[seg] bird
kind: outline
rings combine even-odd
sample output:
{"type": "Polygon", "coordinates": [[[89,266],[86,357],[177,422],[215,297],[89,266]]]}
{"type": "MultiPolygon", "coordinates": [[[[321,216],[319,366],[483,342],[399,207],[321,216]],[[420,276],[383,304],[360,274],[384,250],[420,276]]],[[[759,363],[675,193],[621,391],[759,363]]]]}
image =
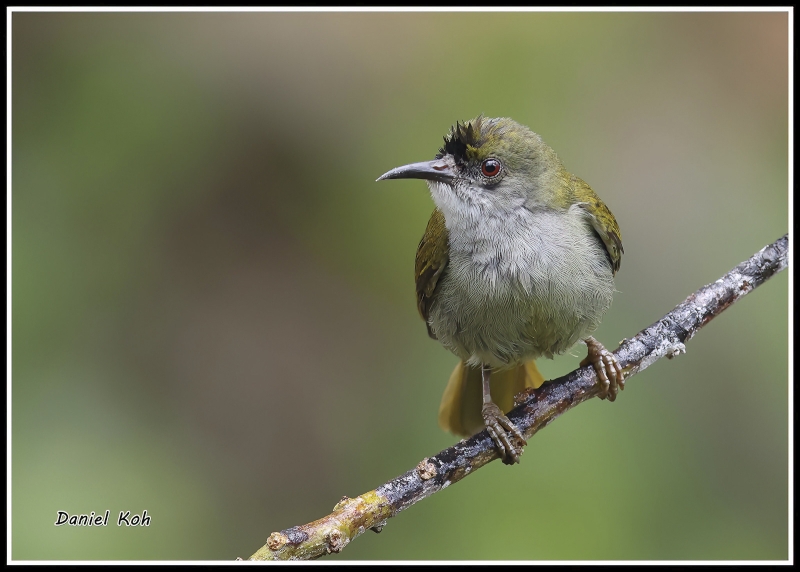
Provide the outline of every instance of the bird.
{"type": "Polygon", "coordinates": [[[426,324],[428,335],[460,358],[446,386],[439,411],[439,424],[443,428],[466,438],[486,428],[504,464],[518,463],[527,440],[505,414],[514,406],[514,395],[527,388],[537,388],[545,382],[534,361],[562,354],[582,340],[589,351],[581,366],[592,365],[601,384],[600,397],[613,402],[624,387],[624,374],[613,354],[591,335],[612,303],[615,273],[619,270],[623,249],[619,225],[611,211],[586,182],[567,171],[553,149],[535,132],[509,118],[478,117],[451,127],[433,160],[408,164],[390,170],[376,180],[420,179],[426,182],[435,206],[416,252],[414,276],[418,311],[426,324]]]}

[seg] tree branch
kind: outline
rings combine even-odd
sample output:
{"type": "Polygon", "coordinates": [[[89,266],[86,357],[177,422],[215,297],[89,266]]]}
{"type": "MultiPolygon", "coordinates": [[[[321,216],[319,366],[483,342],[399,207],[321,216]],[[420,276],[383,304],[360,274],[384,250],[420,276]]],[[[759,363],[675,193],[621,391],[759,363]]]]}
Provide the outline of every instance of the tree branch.
{"type": "MultiPolygon", "coordinates": [[[[388,519],[417,502],[462,479],[473,471],[498,458],[493,442],[485,430],[430,458],[426,458],[414,469],[354,499],[343,497],[330,514],[311,523],[272,533],[264,546],[251,556],[250,560],[290,560],[313,559],[328,553],[341,551],[349,542],[369,529],[379,532],[388,519]]],[[[661,319],[629,340],[625,339],[614,353],[628,378],[665,356],[670,358],[685,352],[685,342],[692,338],[698,330],[732,304],[788,265],[788,234],[764,248],[715,282],[698,290],[661,319]]],[[[589,365],[516,397],[518,405],[507,415],[528,439],[567,410],[599,394],[600,389],[593,368],[589,365]]]]}

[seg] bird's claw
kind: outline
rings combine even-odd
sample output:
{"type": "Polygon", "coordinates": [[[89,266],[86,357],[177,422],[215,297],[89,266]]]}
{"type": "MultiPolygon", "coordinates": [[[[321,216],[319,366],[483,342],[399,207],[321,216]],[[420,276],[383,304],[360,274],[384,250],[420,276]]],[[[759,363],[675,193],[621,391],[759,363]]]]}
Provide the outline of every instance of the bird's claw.
{"type": "Polygon", "coordinates": [[[579,364],[582,366],[592,365],[596,372],[601,386],[601,392],[598,396],[602,399],[607,399],[612,402],[615,401],[618,391],[624,390],[624,374],[615,356],[609,351],[598,341],[592,337],[588,337],[585,341],[588,351],[588,356],[579,364]]]}
{"type": "Polygon", "coordinates": [[[513,464],[519,462],[519,458],[522,453],[522,449],[527,443],[520,431],[502,412],[494,402],[483,404],[482,413],[487,430],[500,454],[504,464],[513,464]],[[517,441],[517,447],[512,443],[512,439],[517,441]]]}

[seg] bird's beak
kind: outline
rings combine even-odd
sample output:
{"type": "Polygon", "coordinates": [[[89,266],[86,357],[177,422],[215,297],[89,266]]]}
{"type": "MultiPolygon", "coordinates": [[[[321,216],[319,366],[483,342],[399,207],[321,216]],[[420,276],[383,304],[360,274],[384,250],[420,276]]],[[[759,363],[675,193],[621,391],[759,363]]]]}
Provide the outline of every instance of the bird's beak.
{"type": "Polygon", "coordinates": [[[456,176],[452,163],[443,159],[437,159],[433,161],[414,163],[395,168],[382,175],[377,181],[389,179],[402,179],[407,178],[431,180],[450,184],[456,176]]]}

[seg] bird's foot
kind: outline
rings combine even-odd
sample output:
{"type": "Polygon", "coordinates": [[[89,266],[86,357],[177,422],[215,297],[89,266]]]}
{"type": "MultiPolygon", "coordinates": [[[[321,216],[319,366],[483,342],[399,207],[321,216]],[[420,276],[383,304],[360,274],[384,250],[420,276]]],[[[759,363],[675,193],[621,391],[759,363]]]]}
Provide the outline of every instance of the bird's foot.
{"type": "Polygon", "coordinates": [[[580,362],[580,366],[586,366],[591,364],[594,368],[600,381],[601,388],[600,399],[607,399],[612,402],[615,401],[618,391],[624,390],[624,374],[615,356],[610,352],[598,341],[592,337],[590,337],[584,340],[587,346],[588,354],[586,358],[580,362]]]}
{"type": "Polygon", "coordinates": [[[506,417],[495,403],[490,402],[484,404],[482,408],[482,413],[487,430],[500,454],[504,464],[512,465],[519,462],[519,458],[522,453],[522,448],[528,444],[517,427],[506,417]],[[517,442],[516,447],[512,440],[517,442]]]}

